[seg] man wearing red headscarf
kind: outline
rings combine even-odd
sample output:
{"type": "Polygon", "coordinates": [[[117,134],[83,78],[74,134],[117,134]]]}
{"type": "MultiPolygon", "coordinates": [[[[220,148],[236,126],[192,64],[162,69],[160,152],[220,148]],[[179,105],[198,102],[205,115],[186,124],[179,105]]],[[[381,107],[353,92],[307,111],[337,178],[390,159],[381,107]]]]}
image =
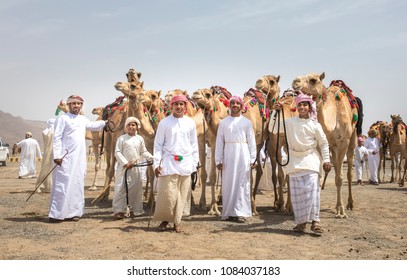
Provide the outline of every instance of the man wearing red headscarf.
{"type": "Polygon", "coordinates": [[[77,95],[70,95],[67,100],[67,104],[69,108],[69,112],[58,117],[55,122],[54,127],[53,145],[54,163],[59,166],[53,171],[52,184],[52,189],[50,199],[50,207],[48,216],[50,222],[60,222],[64,220],[69,220],[78,221],[85,211],[84,204],[84,181],[86,173],[86,147],[85,136],[86,130],[99,131],[106,125],[104,120],[92,122],[84,116],[79,114],[83,105],[83,98],[77,95]]]}
{"type": "Polygon", "coordinates": [[[196,171],[199,160],[199,154],[196,127],[195,122],[189,117],[184,115],[186,110],[186,105],[188,101],[185,95],[180,94],[173,97],[170,102],[171,110],[172,114],[160,121],[156,134],[154,142],[154,164],[158,190],[156,202],[156,208],[154,214],[153,219],[161,222],[158,228],[161,231],[165,231],[170,222],[174,223],[174,228],[177,233],[183,232],[180,225],[184,210],[190,193],[191,179],[191,174],[196,171]]]}
{"type": "Polygon", "coordinates": [[[250,186],[250,169],[255,167],[256,151],[256,145],[254,132],[252,124],[248,119],[241,114],[244,104],[241,98],[237,96],[234,96],[229,99],[229,105],[230,115],[223,119],[219,124],[217,135],[215,153],[215,161],[219,170],[222,170],[222,219],[240,223],[244,223],[248,217],[252,217],[250,186]]]}
{"type": "MultiPolygon", "coordinates": [[[[292,229],[297,232],[305,232],[307,223],[311,223],[311,230],[316,233],[321,234],[323,230],[320,224],[320,189],[319,182],[321,163],[325,172],[329,172],[332,166],[330,162],[329,145],[325,134],[322,129],[321,125],[312,117],[314,112],[314,102],[310,96],[301,93],[297,96],[295,101],[299,115],[286,120],[286,135],[288,143],[289,155],[289,161],[284,169],[289,176],[289,180],[292,204],[295,218],[296,226],[292,229]],[[317,149],[318,145],[321,151],[322,159],[317,149]]],[[[281,104],[277,102],[274,106],[275,111],[281,109],[281,104]]]]}

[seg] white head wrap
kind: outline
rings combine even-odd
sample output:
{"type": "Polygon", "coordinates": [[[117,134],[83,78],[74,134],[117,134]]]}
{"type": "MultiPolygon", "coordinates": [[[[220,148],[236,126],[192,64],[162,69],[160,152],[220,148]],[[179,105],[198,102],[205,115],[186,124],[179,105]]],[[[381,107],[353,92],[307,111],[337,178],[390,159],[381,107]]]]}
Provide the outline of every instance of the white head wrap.
{"type": "Polygon", "coordinates": [[[125,122],[125,131],[127,126],[130,123],[136,123],[138,129],[140,129],[141,125],[140,121],[135,117],[128,117],[125,122]]]}

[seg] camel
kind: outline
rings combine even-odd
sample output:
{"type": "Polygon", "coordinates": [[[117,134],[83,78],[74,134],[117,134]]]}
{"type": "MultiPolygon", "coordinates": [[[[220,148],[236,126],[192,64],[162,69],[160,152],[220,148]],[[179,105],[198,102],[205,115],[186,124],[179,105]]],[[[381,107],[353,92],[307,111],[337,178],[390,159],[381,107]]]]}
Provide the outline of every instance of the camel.
{"type": "MultiPolygon", "coordinates": [[[[117,82],[115,85],[116,90],[122,92],[127,99],[120,107],[125,109],[115,110],[109,120],[110,122],[114,123],[114,129],[109,129],[105,135],[106,167],[106,176],[103,190],[93,201],[100,200],[102,201],[107,199],[109,194],[110,185],[113,179],[115,170],[114,169],[116,159],[114,155],[114,151],[117,138],[124,134],[124,124],[127,117],[133,116],[139,119],[141,123],[141,127],[138,132],[144,139],[147,150],[151,153],[153,152],[155,131],[150,120],[146,114],[146,109],[143,104],[138,102],[139,95],[143,90],[143,82],[117,82]]],[[[149,181],[151,185],[154,180],[154,173],[149,171],[150,176],[149,181]]]]}
{"type": "Polygon", "coordinates": [[[385,181],[385,173],[386,153],[388,149],[389,145],[390,136],[392,129],[392,125],[384,121],[377,121],[377,122],[371,125],[369,129],[373,129],[377,130],[379,142],[381,143],[380,152],[380,159],[378,169],[378,179],[379,183],[381,183],[385,181]],[[383,178],[381,181],[380,176],[380,174],[382,167],[383,164],[383,178]]]}
{"type": "MultiPolygon", "coordinates": [[[[214,86],[210,88],[199,89],[193,93],[192,98],[199,107],[203,109],[203,115],[205,119],[205,134],[206,140],[198,140],[199,142],[208,143],[211,150],[211,163],[209,179],[209,183],[211,187],[211,205],[208,214],[213,215],[220,215],[221,213],[218,208],[215,185],[218,183],[216,177],[215,151],[215,147],[217,131],[220,121],[228,115],[228,108],[227,104],[230,93],[222,93],[223,88],[214,86]]],[[[201,178],[202,190],[199,206],[201,208],[206,208],[206,199],[205,195],[206,179],[201,178]]],[[[201,146],[200,148],[200,156],[205,157],[205,149],[201,152],[201,146]]],[[[206,159],[202,159],[201,163],[204,167],[206,159]]],[[[207,171],[203,169],[202,172],[206,173],[207,171]]],[[[206,178],[206,174],[201,176],[206,178]]]]}
{"type": "Polygon", "coordinates": [[[403,121],[400,115],[391,115],[393,130],[390,136],[389,145],[390,154],[391,162],[391,178],[390,183],[393,183],[398,180],[400,185],[402,184],[402,178],[403,180],[405,175],[401,176],[402,161],[406,158],[406,126],[403,121]],[[397,170],[394,172],[395,168],[397,170]]]}
{"type": "MultiPolygon", "coordinates": [[[[287,202],[284,199],[284,188],[288,181],[284,170],[281,164],[283,159],[280,146],[277,148],[277,142],[283,144],[285,140],[285,136],[284,132],[277,133],[277,126],[274,120],[274,113],[273,116],[269,122],[269,131],[273,131],[269,135],[268,141],[266,143],[267,153],[270,158],[272,169],[272,179],[274,194],[274,209],[277,211],[284,211],[290,213],[292,212],[291,201],[288,187],[287,202]],[[276,165],[278,161],[280,164],[276,165]]],[[[256,89],[262,92],[265,98],[265,104],[271,113],[273,110],[274,102],[279,101],[282,105],[285,120],[298,114],[294,109],[294,99],[293,94],[289,94],[286,90],[284,95],[288,95],[280,98],[280,89],[279,84],[280,76],[266,75],[257,80],[255,85],[256,89]]],[[[283,132],[283,127],[279,129],[283,132]]]]}
{"type": "MultiPolygon", "coordinates": [[[[92,137],[92,143],[91,147],[93,151],[95,158],[95,173],[94,178],[92,184],[88,189],[92,191],[97,190],[96,182],[97,176],[98,171],[101,169],[101,158],[102,154],[100,154],[100,148],[102,144],[103,131],[91,131],[92,137]]],[[[100,116],[96,119],[101,121],[103,112],[104,107],[96,107],[92,109],[92,114],[100,116]]]]}
{"type": "Polygon", "coordinates": [[[264,145],[264,143],[267,139],[269,134],[268,132],[269,112],[268,108],[260,100],[262,96],[262,93],[252,88],[250,88],[244,95],[243,100],[245,107],[243,110],[243,115],[250,120],[253,126],[256,142],[256,151],[257,149],[256,158],[257,163],[256,171],[256,175],[253,183],[253,179],[251,176],[251,200],[252,212],[254,215],[258,215],[257,209],[256,207],[255,198],[257,191],[263,172],[261,165],[260,156],[260,152],[264,145]]]}
{"type": "Polygon", "coordinates": [[[300,90],[304,93],[312,96],[316,102],[317,106],[318,121],[321,125],[326,135],[328,141],[331,154],[331,161],[334,167],[335,173],[335,183],[337,190],[336,217],[341,218],[347,218],[342,201],[342,192],[343,178],[342,171],[345,155],[346,155],[349,169],[347,173],[348,185],[348,202],[346,208],[352,210],[354,207],[354,202],[352,194],[352,168],[354,160],[354,153],[356,146],[356,124],[358,116],[357,108],[352,106],[349,100],[349,93],[345,89],[333,84],[327,88],[321,83],[325,77],[325,73],[320,74],[312,73],[307,75],[295,78],[292,84],[293,89],[300,90]]]}

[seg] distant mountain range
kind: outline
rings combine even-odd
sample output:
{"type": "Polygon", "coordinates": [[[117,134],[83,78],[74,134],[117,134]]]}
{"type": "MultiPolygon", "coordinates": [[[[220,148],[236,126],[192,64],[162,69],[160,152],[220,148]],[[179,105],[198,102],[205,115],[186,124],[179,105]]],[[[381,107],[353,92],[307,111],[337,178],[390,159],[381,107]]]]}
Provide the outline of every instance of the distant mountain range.
{"type": "Polygon", "coordinates": [[[43,147],[42,131],[47,127],[47,123],[44,121],[38,121],[26,120],[20,117],[14,116],[1,110],[0,111],[0,137],[2,137],[4,142],[9,144],[11,149],[13,144],[19,142],[25,138],[25,133],[28,131],[32,132],[33,136],[39,143],[42,151],[43,147]]]}

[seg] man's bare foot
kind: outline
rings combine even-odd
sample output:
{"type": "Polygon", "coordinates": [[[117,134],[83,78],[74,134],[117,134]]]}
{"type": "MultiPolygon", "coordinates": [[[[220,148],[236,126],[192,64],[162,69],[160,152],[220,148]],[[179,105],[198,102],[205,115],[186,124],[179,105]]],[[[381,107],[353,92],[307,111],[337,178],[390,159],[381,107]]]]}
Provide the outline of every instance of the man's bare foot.
{"type": "Polygon", "coordinates": [[[184,232],[182,228],[178,225],[178,226],[174,224],[174,229],[176,233],[180,233],[184,232]]]}

